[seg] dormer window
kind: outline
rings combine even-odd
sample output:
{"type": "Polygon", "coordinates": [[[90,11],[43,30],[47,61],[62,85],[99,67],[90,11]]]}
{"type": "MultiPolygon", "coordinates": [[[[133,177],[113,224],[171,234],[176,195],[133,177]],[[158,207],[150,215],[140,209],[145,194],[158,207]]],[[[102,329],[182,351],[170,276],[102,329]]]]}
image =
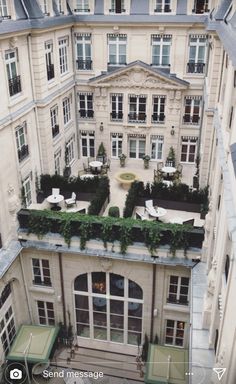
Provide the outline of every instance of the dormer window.
{"type": "Polygon", "coordinates": [[[171,7],[170,9],[171,4],[171,0],[156,0],[156,7],[154,11],[154,12],[158,13],[162,13],[171,12],[171,7]]]}
{"type": "Polygon", "coordinates": [[[9,14],[7,4],[7,0],[0,0],[0,17],[4,19],[9,19],[12,17],[9,14]]]}
{"type": "Polygon", "coordinates": [[[85,13],[90,12],[89,5],[89,0],[77,0],[76,3],[76,9],[75,7],[74,11],[80,13],[85,13]]]}
{"type": "Polygon", "coordinates": [[[43,0],[42,5],[42,9],[45,16],[50,16],[48,5],[48,0],[43,0]]]}
{"type": "Polygon", "coordinates": [[[126,10],[124,8],[124,0],[111,0],[111,9],[109,9],[110,14],[111,13],[115,13],[118,14],[126,12],[126,10]]]}
{"type": "Polygon", "coordinates": [[[58,0],[57,3],[58,12],[61,14],[64,14],[63,5],[63,0],[58,0]]]}
{"type": "Polygon", "coordinates": [[[202,14],[208,12],[209,12],[209,0],[194,0],[194,7],[192,11],[194,13],[198,14],[202,14]]]}

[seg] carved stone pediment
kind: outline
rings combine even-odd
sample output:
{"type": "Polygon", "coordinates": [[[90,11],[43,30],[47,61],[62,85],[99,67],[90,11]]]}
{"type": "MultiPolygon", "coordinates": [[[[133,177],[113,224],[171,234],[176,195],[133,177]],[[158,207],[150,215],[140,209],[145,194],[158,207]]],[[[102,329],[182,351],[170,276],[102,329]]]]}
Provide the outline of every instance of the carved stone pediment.
{"type": "Polygon", "coordinates": [[[159,89],[174,90],[179,91],[178,96],[181,95],[181,91],[188,87],[188,83],[185,82],[175,77],[160,71],[158,71],[149,66],[142,64],[138,63],[134,65],[129,65],[126,67],[104,75],[94,78],[90,80],[90,85],[96,87],[116,88],[151,89],[159,89]]]}

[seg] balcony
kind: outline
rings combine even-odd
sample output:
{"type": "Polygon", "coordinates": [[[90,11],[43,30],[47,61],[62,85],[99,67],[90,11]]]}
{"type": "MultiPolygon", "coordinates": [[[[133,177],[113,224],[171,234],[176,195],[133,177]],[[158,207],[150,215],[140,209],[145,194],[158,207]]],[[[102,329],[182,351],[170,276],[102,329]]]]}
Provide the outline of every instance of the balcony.
{"type": "Polygon", "coordinates": [[[205,72],[205,63],[187,63],[187,73],[191,73],[202,74],[205,72]]]}
{"type": "Polygon", "coordinates": [[[152,115],[152,123],[164,123],[165,119],[165,115],[162,113],[159,114],[155,113],[152,115]]]}
{"type": "Polygon", "coordinates": [[[111,117],[111,121],[122,121],[123,119],[123,113],[121,112],[115,113],[117,112],[111,112],[110,117],[111,117]]]}
{"type": "Polygon", "coordinates": [[[80,118],[93,118],[94,116],[94,111],[92,110],[81,110],[79,111],[80,115],[80,118]]]}
{"type": "Polygon", "coordinates": [[[89,13],[90,11],[90,9],[88,8],[78,8],[74,9],[74,12],[77,13],[89,13]]]}
{"type": "Polygon", "coordinates": [[[186,116],[186,113],[183,117],[183,123],[186,124],[193,124],[198,125],[200,121],[200,116],[196,115],[192,116],[188,114],[186,116]]]}
{"type": "Polygon", "coordinates": [[[169,296],[167,299],[167,303],[176,304],[183,305],[187,306],[189,303],[187,299],[188,298],[184,298],[180,297],[178,300],[175,296],[169,296]]]}
{"type": "Polygon", "coordinates": [[[122,9],[118,8],[114,9],[116,8],[111,8],[113,9],[109,9],[109,13],[113,13],[118,14],[125,13],[126,11],[126,9],[122,9]]]}
{"type": "Polygon", "coordinates": [[[134,123],[145,123],[146,121],[146,114],[144,113],[129,113],[128,116],[128,121],[134,123]]]}
{"type": "Polygon", "coordinates": [[[170,6],[169,5],[165,5],[167,6],[164,6],[164,8],[159,7],[155,9],[154,10],[155,13],[166,13],[171,12],[170,6]]]}
{"type": "Polygon", "coordinates": [[[12,78],[8,80],[9,82],[9,90],[10,96],[13,96],[21,92],[21,80],[19,75],[17,76],[12,78]]]}
{"type": "Polygon", "coordinates": [[[18,150],[18,158],[20,162],[24,160],[29,154],[29,152],[28,145],[24,145],[21,147],[22,148],[18,150]]]}
{"type": "Polygon", "coordinates": [[[55,124],[53,128],[52,126],[52,134],[53,138],[59,134],[59,126],[57,123],[56,126],[55,124]]]}
{"type": "Polygon", "coordinates": [[[85,60],[79,59],[76,60],[77,66],[77,70],[91,70],[92,68],[92,60],[88,59],[85,60]]]}
{"type": "Polygon", "coordinates": [[[54,64],[49,64],[51,65],[47,65],[47,77],[48,81],[49,81],[55,77],[54,70],[54,64]]]}

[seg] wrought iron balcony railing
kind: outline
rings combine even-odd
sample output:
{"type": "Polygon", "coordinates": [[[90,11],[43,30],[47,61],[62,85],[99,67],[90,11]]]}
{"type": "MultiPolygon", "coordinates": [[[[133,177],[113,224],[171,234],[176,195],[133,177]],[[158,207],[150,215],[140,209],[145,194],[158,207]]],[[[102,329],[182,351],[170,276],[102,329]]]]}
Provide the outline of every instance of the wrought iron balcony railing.
{"type": "Polygon", "coordinates": [[[128,116],[129,123],[130,122],[142,123],[146,122],[146,114],[144,113],[129,113],[128,116]]]}
{"type": "Polygon", "coordinates": [[[49,64],[51,65],[47,65],[47,77],[48,81],[54,78],[55,77],[54,68],[54,64],[49,64]]]}
{"type": "Polygon", "coordinates": [[[111,121],[122,121],[123,119],[123,113],[121,112],[115,113],[117,112],[111,112],[110,117],[111,115],[111,121]]]}
{"type": "Polygon", "coordinates": [[[82,60],[84,59],[77,59],[76,61],[77,65],[77,69],[80,70],[91,70],[92,68],[92,60],[88,59],[82,60]]]}
{"type": "Polygon", "coordinates": [[[159,114],[155,113],[152,115],[152,122],[155,123],[164,123],[165,119],[165,115],[162,113],[159,114]]]}
{"type": "Polygon", "coordinates": [[[29,150],[28,145],[24,145],[19,149],[18,150],[18,158],[20,162],[24,160],[29,154],[29,150]]]}
{"type": "Polygon", "coordinates": [[[79,13],[89,13],[90,11],[90,9],[88,8],[78,8],[74,9],[74,12],[79,13]]]}
{"type": "Polygon", "coordinates": [[[94,111],[92,110],[80,110],[79,113],[80,113],[80,117],[83,118],[93,118],[94,116],[94,111]]]}
{"type": "Polygon", "coordinates": [[[200,116],[196,115],[193,116],[189,115],[184,115],[183,118],[183,123],[188,124],[199,124],[200,120],[200,116]]]}
{"type": "Polygon", "coordinates": [[[203,74],[205,70],[205,63],[187,63],[187,73],[198,73],[203,74]]]}
{"type": "Polygon", "coordinates": [[[17,76],[12,78],[8,80],[9,82],[9,90],[10,96],[12,96],[16,95],[16,94],[21,92],[21,80],[19,75],[17,76]]]}

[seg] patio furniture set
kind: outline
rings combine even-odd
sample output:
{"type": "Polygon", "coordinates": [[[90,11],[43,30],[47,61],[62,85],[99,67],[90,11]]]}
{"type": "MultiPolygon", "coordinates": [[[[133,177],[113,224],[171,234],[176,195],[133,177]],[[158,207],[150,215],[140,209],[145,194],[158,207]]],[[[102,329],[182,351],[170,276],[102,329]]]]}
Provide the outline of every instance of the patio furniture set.
{"type": "Polygon", "coordinates": [[[162,162],[158,162],[160,163],[157,163],[157,168],[154,172],[154,182],[162,182],[168,186],[172,185],[174,181],[177,182],[181,179],[183,166],[179,163],[176,168],[172,162],[166,162],[165,166],[162,162]]]}
{"type": "MultiPolygon", "coordinates": [[[[92,160],[88,158],[88,164],[87,166],[84,162],[83,165],[84,171],[86,175],[87,178],[91,177],[94,175],[107,175],[108,171],[109,169],[110,171],[110,159],[104,159],[105,162],[101,161],[100,157],[95,158],[97,159],[92,159],[92,160]]],[[[83,176],[84,179],[85,177],[85,175],[81,175],[83,176]]]]}
{"type": "Polygon", "coordinates": [[[48,201],[51,205],[51,210],[56,211],[60,211],[61,209],[61,208],[58,204],[64,201],[67,208],[71,206],[76,205],[76,193],[74,192],[72,192],[72,194],[70,198],[66,199],[64,199],[64,196],[60,194],[60,189],[58,188],[54,188],[52,189],[52,193],[51,195],[47,197],[47,203],[48,201]]]}

